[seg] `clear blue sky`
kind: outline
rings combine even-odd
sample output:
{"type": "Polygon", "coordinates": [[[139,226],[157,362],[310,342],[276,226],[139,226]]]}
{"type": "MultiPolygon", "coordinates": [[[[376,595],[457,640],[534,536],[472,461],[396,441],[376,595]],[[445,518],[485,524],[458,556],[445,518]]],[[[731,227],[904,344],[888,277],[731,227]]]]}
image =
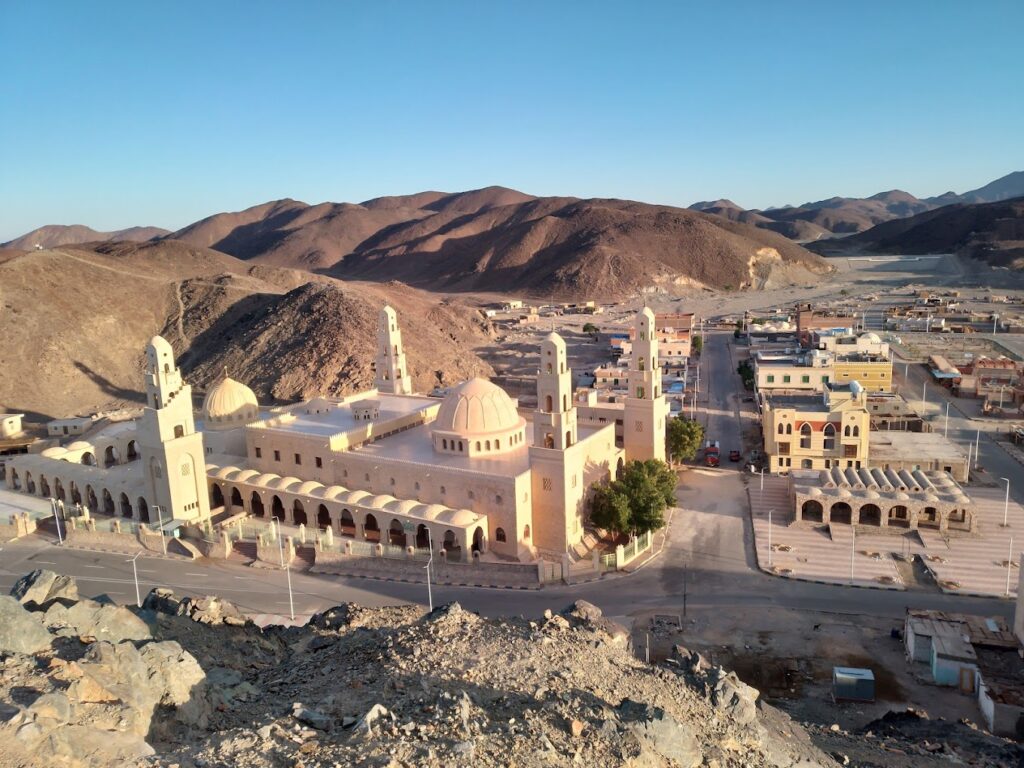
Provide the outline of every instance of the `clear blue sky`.
{"type": "Polygon", "coordinates": [[[664,2],[163,2],[40,2],[0,0],[0,105],[0,242],[46,223],[84,223],[99,229],[151,224],[174,229],[209,214],[289,196],[309,202],[352,201],[431,189],[454,191],[498,184],[541,195],[608,196],[679,205],[726,196],[748,208],[802,202],[836,195],[861,196],[897,187],[922,196],[975,187],[1024,166],[1024,2],[664,2]]]}

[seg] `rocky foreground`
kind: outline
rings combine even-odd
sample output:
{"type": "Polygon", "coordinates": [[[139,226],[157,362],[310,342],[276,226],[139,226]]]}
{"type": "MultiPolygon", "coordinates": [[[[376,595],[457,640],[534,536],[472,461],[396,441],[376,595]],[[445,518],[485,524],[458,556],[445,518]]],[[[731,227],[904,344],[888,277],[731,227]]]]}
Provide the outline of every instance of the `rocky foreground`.
{"type": "MultiPolygon", "coordinates": [[[[179,599],[167,590],[153,590],[140,611],[79,598],[74,581],[43,570],[25,576],[0,604],[0,766],[220,766],[313,768],[317,766],[718,766],[832,766],[846,763],[819,750],[802,727],[758,699],[758,693],[731,674],[680,647],[663,665],[650,666],[632,656],[626,630],[583,601],[539,621],[483,619],[452,604],[428,613],[414,606],[371,610],[344,604],[316,616],[306,628],[258,628],[217,598],[179,599]]],[[[993,752],[982,765],[1002,757],[993,752]]]]}

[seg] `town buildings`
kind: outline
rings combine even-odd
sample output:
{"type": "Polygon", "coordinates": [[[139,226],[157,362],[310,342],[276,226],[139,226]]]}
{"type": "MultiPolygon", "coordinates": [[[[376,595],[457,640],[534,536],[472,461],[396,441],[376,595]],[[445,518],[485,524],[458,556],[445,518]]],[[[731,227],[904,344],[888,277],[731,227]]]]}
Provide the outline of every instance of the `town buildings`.
{"type": "Polygon", "coordinates": [[[663,458],[667,412],[654,314],[646,308],[635,317],[633,357],[626,375],[626,395],[615,402],[592,402],[580,420],[563,339],[552,332],[540,344],[537,383],[538,408],[524,414],[504,391],[487,380],[473,379],[451,389],[442,400],[412,393],[397,316],[387,306],[380,312],[374,389],[341,398],[321,398],[263,410],[249,388],[225,375],[207,392],[199,423],[194,422],[191,394],[166,340],[155,336],[147,349],[146,404],[141,419],[109,425],[88,439],[10,460],[6,469],[7,487],[150,523],[157,516],[174,524],[211,518],[211,512],[275,518],[287,524],[329,527],[338,535],[399,546],[435,547],[460,560],[482,551],[522,561],[545,555],[558,557],[582,541],[590,488],[617,475],[627,459],[663,458]]]}

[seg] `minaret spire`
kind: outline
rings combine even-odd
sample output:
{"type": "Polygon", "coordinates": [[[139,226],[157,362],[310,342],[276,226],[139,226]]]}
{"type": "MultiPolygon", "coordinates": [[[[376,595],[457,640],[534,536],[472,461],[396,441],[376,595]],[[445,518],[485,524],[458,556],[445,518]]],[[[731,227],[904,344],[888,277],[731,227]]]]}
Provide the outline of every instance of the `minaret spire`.
{"type": "Polygon", "coordinates": [[[379,314],[379,321],[375,370],[376,387],[379,392],[393,394],[411,394],[411,381],[408,376],[400,329],[398,325],[396,311],[386,304],[379,314]]]}

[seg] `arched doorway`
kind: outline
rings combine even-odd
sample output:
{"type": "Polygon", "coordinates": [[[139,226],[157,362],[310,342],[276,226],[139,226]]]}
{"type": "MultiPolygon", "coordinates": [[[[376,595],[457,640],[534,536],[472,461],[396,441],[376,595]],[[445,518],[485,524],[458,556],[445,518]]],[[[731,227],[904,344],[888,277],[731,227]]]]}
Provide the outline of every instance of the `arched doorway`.
{"type": "MultiPolygon", "coordinates": [[[[528,524],[524,526],[524,530],[523,537],[524,541],[529,541],[531,536],[531,532],[530,525],[528,524]]],[[[621,458],[620,461],[621,464],[621,458]]]]}
{"type": "Polygon", "coordinates": [[[472,552],[481,552],[481,553],[485,551],[486,541],[482,527],[478,526],[474,531],[472,539],[472,552]]]}
{"type": "Polygon", "coordinates": [[[35,494],[37,489],[34,481],[30,472],[25,472],[25,488],[27,492],[31,494],[35,494]]]}
{"type": "Polygon", "coordinates": [[[116,448],[112,445],[106,447],[104,454],[104,466],[109,468],[111,466],[117,463],[118,456],[116,448]]]}
{"type": "Polygon", "coordinates": [[[506,534],[503,528],[498,527],[495,532],[495,540],[498,542],[506,542],[507,540],[506,534]]]}
{"type": "Polygon", "coordinates": [[[307,525],[307,516],[304,510],[304,508],[300,500],[295,499],[293,503],[293,521],[294,525],[307,525]]]}
{"type": "Polygon", "coordinates": [[[95,458],[93,453],[87,451],[82,454],[81,461],[82,464],[90,466],[94,466],[96,463],[95,458]]]}
{"type": "Polygon", "coordinates": [[[102,501],[104,513],[111,515],[117,514],[116,513],[114,502],[109,490],[104,489],[102,493],[102,501]]]}
{"type": "Polygon", "coordinates": [[[137,451],[136,444],[135,440],[130,440],[127,446],[127,459],[130,461],[139,458],[139,455],[137,451]]]}
{"type": "Polygon", "coordinates": [[[87,485],[86,492],[86,501],[88,508],[92,511],[99,511],[99,506],[97,497],[91,485],[87,485]]]}
{"type": "Polygon", "coordinates": [[[261,498],[258,492],[253,492],[251,499],[250,505],[252,513],[255,517],[265,517],[265,509],[261,498]]]}
{"type": "Polygon", "coordinates": [[[381,534],[377,520],[373,514],[367,514],[364,524],[364,538],[368,541],[379,542],[381,538],[381,534]]]}
{"type": "Polygon", "coordinates": [[[451,560],[461,560],[462,556],[460,546],[453,531],[446,529],[443,540],[443,546],[447,554],[447,558],[451,560]]]}
{"type": "Polygon", "coordinates": [[[21,482],[18,474],[16,470],[12,469],[10,474],[12,487],[13,490],[21,490],[21,482]]]}
{"type": "Polygon", "coordinates": [[[51,489],[45,475],[40,475],[40,495],[44,497],[51,497],[51,489]]]}
{"type": "Polygon", "coordinates": [[[808,500],[803,503],[801,510],[801,518],[807,521],[819,523],[823,521],[823,507],[821,503],[815,500],[808,500]]]}
{"type": "Polygon", "coordinates": [[[881,510],[877,505],[869,503],[861,506],[859,514],[859,521],[861,525],[866,525],[881,526],[881,510]]]}
{"type": "Polygon", "coordinates": [[[71,480],[70,484],[71,498],[73,504],[81,504],[82,500],[82,496],[80,491],[75,482],[71,480]]]}
{"type": "Polygon", "coordinates": [[[919,527],[929,527],[938,528],[940,524],[940,520],[938,510],[934,507],[925,507],[920,514],[918,518],[918,523],[919,527]]]}
{"type": "Polygon", "coordinates": [[[225,506],[223,493],[219,485],[214,483],[211,488],[211,506],[215,509],[225,506]]]}
{"type": "Polygon", "coordinates": [[[343,509],[341,514],[339,527],[341,535],[344,537],[354,538],[356,534],[356,527],[354,519],[349,509],[343,509]]]}
{"type": "Polygon", "coordinates": [[[62,501],[66,501],[66,495],[61,481],[58,477],[54,482],[54,490],[56,498],[62,501]]]}
{"type": "Polygon", "coordinates": [[[144,497],[139,497],[137,500],[138,514],[138,518],[141,522],[148,523],[150,522],[150,515],[148,503],[144,497]]]}
{"type": "Polygon", "coordinates": [[[830,513],[830,522],[842,524],[851,524],[852,520],[852,507],[846,502],[840,501],[835,503],[831,506],[830,513]]]}
{"type": "Polygon", "coordinates": [[[405,547],[406,537],[403,526],[400,520],[394,518],[389,525],[389,543],[395,546],[405,547]]]}
{"type": "Polygon", "coordinates": [[[902,505],[895,505],[888,511],[888,525],[893,527],[910,528],[910,521],[909,512],[906,506],[902,505]]]}
{"type": "Polygon", "coordinates": [[[419,524],[416,533],[416,541],[415,546],[420,549],[429,549],[430,539],[428,529],[424,524],[419,524]]]}
{"type": "Polygon", "coordinates": [[[282,501],[277,495],[274,495],[272,499],[272,517],[276,519],[280,522],[285,522],[285,513],[282,501]]]}
{"type": "Polygon", "coordinates": [[[325,530],[332,527],[332,522],[328,508],[323,504],[319,504],[317,512],[317,527],[325,530]]]}
{"type": "Polygon", "coordinates": [[[244,504],[243,499],[241,494],[237,487],[233,487],[231,494],[231,507],[233,508],[244,509],[244,504]]]}
{"type": "Polygon", "coordinates": [[[133,510],[129,500],[126,494],[122,492],[119,497],[121,516],[125,518],[133,518],[133,510]]]}
{"type": "Polygon", "coordinates": [[[616,478],[620,477],[623,471],[624,467],[624,459],[620,456],[617,461],[616,466],[616,478]]]}

